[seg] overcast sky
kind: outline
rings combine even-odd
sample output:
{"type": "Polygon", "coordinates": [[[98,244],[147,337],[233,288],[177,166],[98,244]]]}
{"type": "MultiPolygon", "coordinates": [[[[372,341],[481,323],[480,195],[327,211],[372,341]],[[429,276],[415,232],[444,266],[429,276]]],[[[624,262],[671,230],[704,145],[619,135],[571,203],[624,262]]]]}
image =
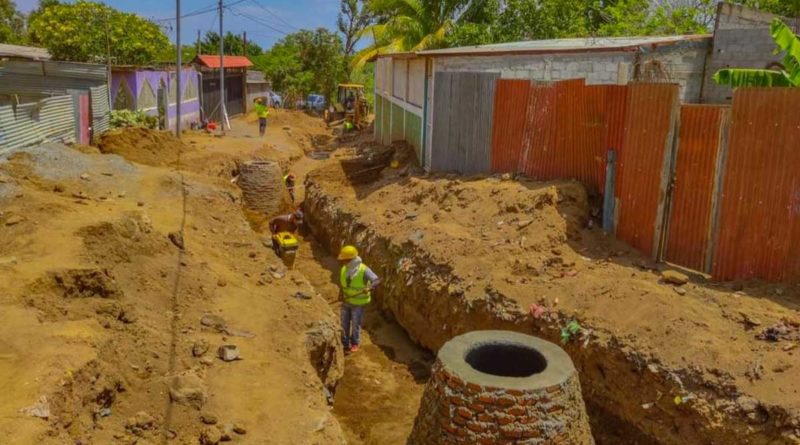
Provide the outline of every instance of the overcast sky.
{"type": "MultiPolygon", "coordinates": [[[[225,5],[232,5],[224,11],[224,30],[240,34],[246,30],[248,40],[255,42],[267,49],[284,35],[302,28],[309,29],[324,27],[334,30],[339,6],[339,0],[225,0],[225,5]]],[[[214,8],[214,11],[202,13],[182,19],[182,43],[195,43],[198,29],[203,33],[209,30],[218,31],[219,25],[214,0],[181,0],[182,15],[194,12],[200,12],[214,8]]],[[[104,3],[123,11],[132,12],[151,19],[175,18],[175,2],[168,0],[105,0],[104,3]]],[[[17,6],[23,13],[27,13],[38,6],[38,0],[16,0],[17,6]]],[[[158,22],[164,26],[164,30],[173,42],[175,38],[174,20],[158,22]]]]}

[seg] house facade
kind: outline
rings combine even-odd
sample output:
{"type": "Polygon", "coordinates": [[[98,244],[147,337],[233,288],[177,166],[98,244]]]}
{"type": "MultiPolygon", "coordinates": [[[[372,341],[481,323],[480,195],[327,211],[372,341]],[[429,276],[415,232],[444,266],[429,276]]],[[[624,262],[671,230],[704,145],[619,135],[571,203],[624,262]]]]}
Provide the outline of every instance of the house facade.
{"type": "MultiPolygon", "coordinates": [[[[126,109],[141,111],[150,116],[158,116],[161,129],[174,129],[177,117],[177,107],[176,102],[177,92],[176,69],[151,68],[118,66],[112,68],[111,91],[111,100],[112,108],[116,110],[126,109]]],[[[191,124],[200,122],[201,118],[200,91],[200,77],[197,71],[192,67],[186,67],[181,70],[181,118],[182,128],[189,128],[191,124]]]]}

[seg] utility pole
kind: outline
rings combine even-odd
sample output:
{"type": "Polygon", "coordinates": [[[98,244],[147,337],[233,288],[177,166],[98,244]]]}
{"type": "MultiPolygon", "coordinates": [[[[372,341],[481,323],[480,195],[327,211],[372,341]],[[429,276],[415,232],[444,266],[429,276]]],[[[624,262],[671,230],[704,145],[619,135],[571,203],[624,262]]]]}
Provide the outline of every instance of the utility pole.
{"type": "Polygon", "coordinates": [[[201,53],[201,32],[199,28],[197,31],[197,39],[196,44],[197,48],[196,51],[197,55],[200,55],[201,53]]]}
{"type": "MultiPolygon", "coordinates": [[[[176,133],[176,137],[180,139],[181,135],[181,114],[182,84],[181,80],[182,70],[182,58],[181,35],[181,15],[180,0],[176,0],[176,57],[177,61],[176,66],[176,125],[175,129],[176,133]]],[[[167,116],[169,106],[167,102],[167,116]]]]}
{"type": "Polygon", "coordinates": [[[229,130],[231,125],[228,121],[227,113],[226,109],[224,75],[224,46],[223,23],[223,0],[219,0],[219,46],[220,66],[219,70],[220,92],[220,110],[222,118],[222,122],[221,123],[224,131],[226,124],[229,130]]]}
{"type": "Polygon", "coordinates": [[[247,40],[246,31],[243,31],[243,54],[241,55],[247,56],[248,52],[247,51],[247,40]]]}

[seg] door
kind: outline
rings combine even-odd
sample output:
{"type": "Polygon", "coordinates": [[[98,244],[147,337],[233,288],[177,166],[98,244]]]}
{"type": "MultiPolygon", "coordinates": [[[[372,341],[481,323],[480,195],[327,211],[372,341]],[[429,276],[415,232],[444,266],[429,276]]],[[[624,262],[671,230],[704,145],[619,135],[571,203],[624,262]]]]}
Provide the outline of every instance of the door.
{"type": "Polygon", "coordinates": [[[229,75],[226,73],[225,83],[226,109],[229,117],[244,113],[245,109],[244,102],[243,75],[239,73],[229,75]]]}
{"type": "Polygon", "coordinates": [[[91,140],[91,127],[90,100],[89,94],[84,93],[79,95],[79,109],[78,128],[77,137],[78,143],[86,145],[90,144],[91,140]]]}

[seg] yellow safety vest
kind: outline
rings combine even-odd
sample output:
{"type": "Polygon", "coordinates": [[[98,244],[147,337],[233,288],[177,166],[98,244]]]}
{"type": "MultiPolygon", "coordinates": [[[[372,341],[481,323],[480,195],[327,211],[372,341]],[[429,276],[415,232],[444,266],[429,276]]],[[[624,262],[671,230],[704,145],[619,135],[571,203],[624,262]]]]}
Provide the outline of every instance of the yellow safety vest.
{"type": "Polygon", "coordinates": [[[358,272],[350,280],[347,276],[347,266],[342,266],[340,273],[340,280],[344,296],[345,303],[357,306],[362,306],[371,302],[371,295],[365,279],[365,272],[368,267],[361,263],[358,272]]]}

